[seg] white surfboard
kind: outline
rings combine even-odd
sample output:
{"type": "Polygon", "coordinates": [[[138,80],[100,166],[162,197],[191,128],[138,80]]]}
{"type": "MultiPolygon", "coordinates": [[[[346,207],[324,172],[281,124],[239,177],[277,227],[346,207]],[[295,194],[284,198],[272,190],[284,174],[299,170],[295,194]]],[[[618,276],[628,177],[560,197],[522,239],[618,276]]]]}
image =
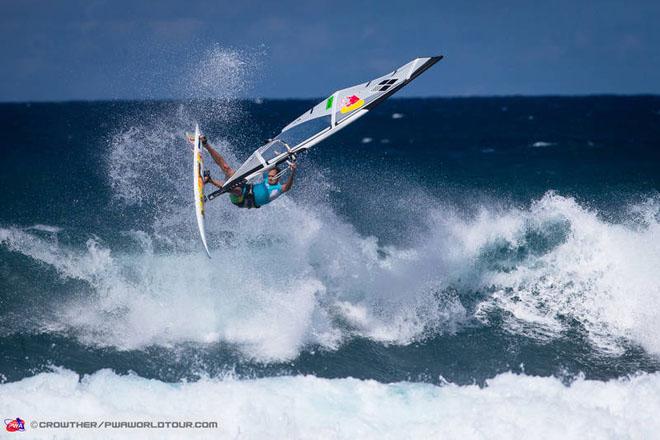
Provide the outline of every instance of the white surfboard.
{"type": "Polygon", "coordinates": [[[200,134],[199,127],[197,124],[196,126],[194,135],[190,134],[187,134],[187,138],[193,145],[193,159],[194,196],[195,210],[197,223],[202,243],[209,258],[211,257],[209,251],[205,234],[205,201],[203,175],[203,160],[200,142],[200,134]]]}

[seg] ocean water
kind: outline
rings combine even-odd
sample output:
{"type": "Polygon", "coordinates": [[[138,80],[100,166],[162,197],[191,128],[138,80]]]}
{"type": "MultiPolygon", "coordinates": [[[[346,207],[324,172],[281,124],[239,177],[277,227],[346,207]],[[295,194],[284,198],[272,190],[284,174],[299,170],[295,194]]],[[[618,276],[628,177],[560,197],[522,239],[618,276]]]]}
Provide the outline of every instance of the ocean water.
{"type": "MultiPolygon", "coordinates": [[[[312,100],[241,100],[226,96],[209,100],[0,104],[0,407],[3,418],[96,420],[102,417],[133,420],[201,418],[219,421],[218,430],[186,432],[187,437],[229,438],[658,438],[660,423],[660,98],[652,96],[536,97],[393,99],[301,157],[293,191],[260,210],[240,210],[221,197],[207,205],[207,234],[213,259],[206,258],[197,235],[192,199],[191,154],[182,134],[198,121],[214,146],[236,166],[267,138],[316,102],[312,100]]],[[[42,437],[126,437],[126,431],[32,431],[42,437]]],[[[135,432],[139,437],[180,438],[181,431],[135,432]]]]}

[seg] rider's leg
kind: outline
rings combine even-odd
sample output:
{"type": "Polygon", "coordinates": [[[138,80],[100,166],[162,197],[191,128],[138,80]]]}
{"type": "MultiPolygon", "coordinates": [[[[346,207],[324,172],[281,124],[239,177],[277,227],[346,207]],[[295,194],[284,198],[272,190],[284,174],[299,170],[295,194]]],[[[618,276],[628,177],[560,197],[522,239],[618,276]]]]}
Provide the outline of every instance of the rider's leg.
{"type": "Polygon", "coordinates": [[[230,167],[221,155],[214,149],[213,149],[208,142],[205,146],[208,151],[215,162],[222,170],[227,178],[230,178],[234,174],[234,170],[230,167]]]}

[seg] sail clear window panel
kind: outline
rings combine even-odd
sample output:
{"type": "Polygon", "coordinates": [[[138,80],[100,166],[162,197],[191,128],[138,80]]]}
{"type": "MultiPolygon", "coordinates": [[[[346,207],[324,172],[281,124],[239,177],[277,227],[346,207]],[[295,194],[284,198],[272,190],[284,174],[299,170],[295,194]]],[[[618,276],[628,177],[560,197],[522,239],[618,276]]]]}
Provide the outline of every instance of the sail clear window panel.
{"type": "MultiPolygon", "coordinates": [[[[327,115],[317,118],[311,119],[294,126],[287,130],[282,132],[275,138],[284,142],[289,145],[290,148],[294,148],[301,143],[319,133],[331,127],[331,115],[327,115]]],[[[276,143],[275,148],[286,148],[279,143],[276,143]]]]}
{"type": "Polygon", "coordinates": [[[260,149],[260,153],[262,157],[266,162],[270,163],[271,160],[278,156],[287,151],[286,147],[280,142],[275,141],[270,143],[266,145],[260,149]]]}

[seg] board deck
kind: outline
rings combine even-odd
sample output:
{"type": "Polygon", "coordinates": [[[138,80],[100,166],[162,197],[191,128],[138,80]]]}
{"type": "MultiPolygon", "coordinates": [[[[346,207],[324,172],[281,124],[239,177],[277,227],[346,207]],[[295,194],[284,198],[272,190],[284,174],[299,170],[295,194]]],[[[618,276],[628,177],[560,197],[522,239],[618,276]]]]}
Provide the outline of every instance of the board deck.
{"type": "Polygon", "coordinates": [[[194,133],[186,133],[187,140],[193,144],[193,168],[194,194],[195,210],[198,228],[203,246],[209,258],[211,257],[208,247],[205,232],[205,201],[203,175],[203,159],[200,141],[200,134],[199,127],[197,124],[194,133]]]}

